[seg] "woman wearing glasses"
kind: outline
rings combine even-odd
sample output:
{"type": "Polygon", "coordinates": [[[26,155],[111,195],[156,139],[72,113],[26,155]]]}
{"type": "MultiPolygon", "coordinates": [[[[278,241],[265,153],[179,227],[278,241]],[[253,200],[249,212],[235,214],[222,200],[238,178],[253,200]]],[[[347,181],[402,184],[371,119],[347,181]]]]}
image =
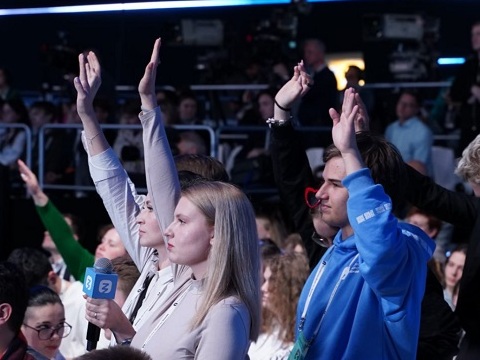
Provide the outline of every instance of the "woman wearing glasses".
{"type": "Polygon", "coordinates": [[[28,352],[37,360],[65,360],[64,356],[59,351],[59,349],[62,339],[69,335],[72,328],[69,324],[65,322],[65,316],[64,307],[58,295],[52,290],[44,286],[35,286],[30,291],[28,303],[21,329],[27,341],[29,347],[28,352]]]}

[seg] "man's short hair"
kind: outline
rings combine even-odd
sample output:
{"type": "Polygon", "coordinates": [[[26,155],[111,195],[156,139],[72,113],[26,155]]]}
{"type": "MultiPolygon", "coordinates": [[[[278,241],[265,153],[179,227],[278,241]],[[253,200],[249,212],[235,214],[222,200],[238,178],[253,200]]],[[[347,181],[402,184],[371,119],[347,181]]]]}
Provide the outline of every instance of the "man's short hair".
{"type": "Polygon", "coordinates": [[[7,323],[8,326],[13,333],[17,334],[19,331],[22,324],[27,306],[28,294],[26,283],[24,275],[16,265],[7,261],[0,261],[0,304],[9,304],[12,309],[11,315],[7,323]]]}
{"type": "MultiPolygon", "coordinates": [[[[386,194],[391,198],[392,202],[393,208],[397,209],[404,204],[405,194],[405,185],[407,182],[407,177],[406,166],[397,148],[386,140],[383,136],[368,132],[361,132],[356,134],[357,145],[364,163],[370,170],[372,178],[376,184],[381,184],[386,194]]],[[[340,152],[332,143],[325,151],[323,157],[324,163],[333,158],[342,156],[340,152]]]]}
{"type": "Polygon", "coordinates": [[[128,296],[140,275],[139,271],[135,264],[128,254],[113,259],[111,260],[113,267],[114,272],[118,275],[118,289],[122,290],[124,294],[128,296]]]}
{"type": "Polygon", "coordinates": [[[461,159],[459,161],[456,168],[455,173],[460,177],[466,181],[472,182],[476,184],[480,184],[480,134],[475,139],[471,141],[467,147],[463,150],[461,159]]]}
{"type": "Polygon", "coordinates": [[[104,349],[97,350],[86,353],[74,359],[77,360],[116,360],[120,359],[139,360],[152,360],[152,358],[146,353],[136,348],[128,346],[118,345],[104,349]]]}
{"type": "Polygon", "coordinates": [[[184,170],[192,172],[201,176],[209,180],[228,182],[229,181],[229,177],[224,166],[221,162],[214,158],[209,156],[204,155],[190,154],[184,154],[182,155],[178,155],[174,157],[176,167],[179,172],[184,170]]]}
{"type": "Polygon", "coordinates": [[[53,270],[48,257],[43,251],[33,248],[24,247],[15,249],[12,251],[7,260],[17,266],[23,274],[28,288],[38,285],[48,286],[48,273],[53,270]]]}

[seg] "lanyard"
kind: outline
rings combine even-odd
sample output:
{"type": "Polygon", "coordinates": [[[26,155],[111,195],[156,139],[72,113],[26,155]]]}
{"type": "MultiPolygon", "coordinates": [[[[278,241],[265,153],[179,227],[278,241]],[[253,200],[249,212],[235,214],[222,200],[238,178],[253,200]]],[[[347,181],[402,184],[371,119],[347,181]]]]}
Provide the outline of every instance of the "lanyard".
{"type": "MultiPolygon", "coordinates": [[[[330,252],[328,258],[322,262],[317,271],[305,303],[301,318],[299,325],[299,332],[303,331],[303,327],[305,322],[308,309],[315,290],[324,271],[327,264],[327,260],[329,260],[333,253],[334,247],[332,247],[330,252]]],[[[340,284],[346,277],[351,271],[352,267],[355,263],[359,257],[358,253],[351,261],[349,265],[343,269],[339,279],[336,284],[331,294],[328,302],[320,320],[312,336],[310,342],[315,338],[319,331],[320,327],[337,291],[340,284]]]]}
{"type": "Polygon", "coordinates": [[[181,302],[189,292],[190,288],[190,285],[173,303],[164,314],[160,319],[158,323],[146,339],[141,348],[143,350],[147,344],[158,330],[166,321],[175,310],[181,302]]]}
{"type": "Polygon", "coordinates": [[[329,257],[324,260],[323,260],[316,272],[315,275],[312,285],[309,290],[302,314],[301,317],[299,325],[299,330],[302,331],[306,316],[314,292],[317,286],[319,281],[323,274],[328,260],[331,258],[333,251],[333,247],[332,247],[328,256],[329,257]]]}

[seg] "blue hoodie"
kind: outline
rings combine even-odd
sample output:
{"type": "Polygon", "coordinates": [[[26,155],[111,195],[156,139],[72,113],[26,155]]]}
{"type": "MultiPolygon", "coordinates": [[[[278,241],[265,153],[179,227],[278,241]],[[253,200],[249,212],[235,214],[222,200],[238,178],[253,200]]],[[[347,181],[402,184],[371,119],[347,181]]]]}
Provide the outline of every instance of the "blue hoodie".
{"type": "Polygon", "coordinates": [[[382,186],[374,184],[368,169],[362,169],[344,178],[342,182],[349,192],[347,210],[350,224],[355,234],[342,241],[340,231],[335,238],[332,246],[325,254],[305,284],[298,303],[296,334],[298,336],[299,323],[306,301],[307,296],[318,268],[324,262],[324,271],[314,292],[305,319],[303,330],[306,339],[310,340],[320,321],[320,328],[309,349],[306,359],[324,359],[329,360],[352,359],[358,360],[415,359],[420,322],[420,310],[425,287],[427,263],[435,248],[434,242],[420,229],[412,225],[398,222],[391,212],[392,205],[382,186]]]}

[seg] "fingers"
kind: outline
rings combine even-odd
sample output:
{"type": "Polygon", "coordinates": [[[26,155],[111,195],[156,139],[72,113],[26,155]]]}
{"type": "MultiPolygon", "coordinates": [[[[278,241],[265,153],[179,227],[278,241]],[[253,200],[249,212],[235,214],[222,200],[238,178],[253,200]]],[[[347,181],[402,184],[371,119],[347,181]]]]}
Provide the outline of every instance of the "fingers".
{"type": "Polygon", "coordinates": [[[101,75],[101,67],[97,57],[95,53],[91,51],[90,51],[87,56],[88,63],[87,63],[89,71],[93,74],[97,75],[99,78],[101,75]]]}
{"type": "Polygon", "coordinates": [[[83,88],[83,90],[88,89],[88,84],[86,70],[86,61],[85,56],[83,53],[79,55],[79,81],[80,83],[83,88]]]}
{"type": "Polygon", "coordinates": [[[155,67],[158,66],[159,62],[159,53],[161,45],[161,38],[157,38],[155,41],[152,53],[150,62],[154,64],[155,67]]]}
{"type": "Polygon", "coordinates": [[[340,120],[340,115],[334,108],[330,108],[329,110],[329,114],[333,122],[333,125],[336,125],[340,120]]]}

